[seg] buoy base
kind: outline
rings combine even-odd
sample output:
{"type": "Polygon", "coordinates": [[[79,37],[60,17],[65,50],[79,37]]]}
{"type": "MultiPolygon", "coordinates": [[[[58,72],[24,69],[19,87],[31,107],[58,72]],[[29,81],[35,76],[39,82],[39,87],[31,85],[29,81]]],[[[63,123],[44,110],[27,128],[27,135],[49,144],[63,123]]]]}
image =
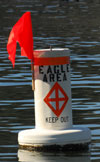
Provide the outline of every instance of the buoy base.
{"type": "Polygon", "coordinates": [[[65,130],[52,130],[36,129],[32,129],[26,130],[19,132],[18,137],[18,141],[20,148],[32,150],[42,151],[51,150],[84,150],[88,149],[89,144],[91,140],[91,134],[89,129],[87,128],[83,128],[75,127],[77,128],[73,128],[65,130]]]}

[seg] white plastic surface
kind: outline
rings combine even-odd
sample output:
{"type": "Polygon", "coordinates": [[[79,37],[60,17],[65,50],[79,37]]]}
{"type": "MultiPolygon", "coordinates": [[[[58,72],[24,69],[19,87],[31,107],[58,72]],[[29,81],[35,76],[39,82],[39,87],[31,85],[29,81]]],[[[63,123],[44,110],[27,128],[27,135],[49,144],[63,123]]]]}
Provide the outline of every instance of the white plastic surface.
{"type": "MultiPolygon", "coordinates": [[[[34,93],[35,99],[35,120],[36,128],[41,129],[50,129],[57,130],[71,128],[72,126],[72,114],[71,95],[70,68],[70,64],[68,63],[69,64],[55,65],[41,65],[43,66],[38,65],[34,65],[34,71],[35,89],[34,93]],[[68,98],[67,102],[64,107],[59,117],[55,114],[44,100],[47,96],[51,92],[54,87],[54,90],[49,97],[49,100],[51,96],[51,98],[55,99],[56,97],[57,96],[59,100],[66,97],[68,98]],[[44,78],[48,79],[46,80],[48,81],[44,81],[44,78]],[[56,94],[58,90],[58,96],[56,94]],[[52,78],[54,79],[49,79],[52,78]],[[56,74],[55,72],[56,70],[56,74]],[[65,97],[64,95],[65,93],[65,97]]],[[[58,59],[64,57],[69,57],[70,52],[69,49],[57,48],[59,49],[51,49],[53,50],[47,49],[41,50],[37,50],[34,52],[35,58],[54,58],[58,59]]],[[[49,102],[55,110],[59,109],[60,111],[62,107],[65,101],[66,100],[61,100],[63,101],[53,102],[49,102]],[[58,104],[59,106],[56,105],[58,104]]]]}
{"type": "Polygon", "coordinates": [[[75,144],[79,144],[86,143],[90,142],[91,138],[91,134],[89,129],[87,128],[81,128],[77,127],[75,128],[64,130],[48,130],[36,129],[32,129],[21,131],[18,136],[18,141],[20,145],[40,146],[44,145],[42,146],[49,145],[58,145],[75,144]]]}

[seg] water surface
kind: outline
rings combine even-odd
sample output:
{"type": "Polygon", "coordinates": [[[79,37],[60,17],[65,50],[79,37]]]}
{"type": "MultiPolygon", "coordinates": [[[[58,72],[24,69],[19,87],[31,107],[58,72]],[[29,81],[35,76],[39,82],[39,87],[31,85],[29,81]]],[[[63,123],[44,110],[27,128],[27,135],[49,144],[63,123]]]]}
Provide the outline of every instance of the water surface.
{"type": "Polygon", "coordinates": [[[66,0],[45,0],[47,1],[39,0],[9,0],[1,0],[0,3],[0,77],[0,144],[0,161],[9,161],[18,162],[18,155],[20,161],[27,161],[31,160],[36,161],[67,161],[71,162],[76,161],[94,161],[99,162],[100,158],[100,1],[98,0],[79,0],[79,3],[75,0],[69,0],[69,2],[66,0]],[[34,124],[34,97],[31,86],[32,75],[31,72],[30,61],[25,58],[20,56],[20,47],[17,48],[16,65],[14,70],[8,58],[8,55],[6,50],[6,46],[10,30],[12,29],[12,27],[25,11],[31,11],[33,29],[34,41],[34,48],[37,49],[49,48],[50,46],[53,48],[70,48],[71,52],[71,76],[72,98],[73,120],[74,124],[83,127],[88,127],[91,129],[92,137],[92,146],[90,152],[77,154],[72,153],[71,155],[67,153],[65,154],[61,153],[57,154],[43,153],[42,154],[36,153],[36,154],[19,150],[18,149],[17,136],[19,131],[24,129],[33,128],[34,124]],[[25,156],[25,160],[20,158],[25,156]]]}

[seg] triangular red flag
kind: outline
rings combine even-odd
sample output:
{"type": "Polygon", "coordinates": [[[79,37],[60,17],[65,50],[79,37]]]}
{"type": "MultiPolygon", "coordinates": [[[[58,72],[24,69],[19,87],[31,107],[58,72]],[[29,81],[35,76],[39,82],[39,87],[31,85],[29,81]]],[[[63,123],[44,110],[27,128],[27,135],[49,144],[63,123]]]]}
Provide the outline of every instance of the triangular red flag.
{"type": "Polygon", "coordinates": [[[10,33],[7,45],[8,55],[9,53],[9,58],[11,61],[13,65],[14,68],[15,64],[15,60],[16,50],[16,46],[17,42],[18,42],[21,48],[21,55],[24,56],[29,57],[27,58],[33,60],[33,38],[32,27],[31,16],[30,12],[25,12],[27,13],[24,13],[20,19],[18,21],[13,27],[10,33]]]}

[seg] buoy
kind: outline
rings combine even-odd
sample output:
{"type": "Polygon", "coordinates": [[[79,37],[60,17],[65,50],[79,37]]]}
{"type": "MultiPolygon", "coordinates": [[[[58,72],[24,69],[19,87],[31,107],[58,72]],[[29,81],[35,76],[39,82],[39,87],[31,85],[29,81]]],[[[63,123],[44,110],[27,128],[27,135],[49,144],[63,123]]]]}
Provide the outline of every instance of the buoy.
{"type": "Polygon", "coordinates": [[[89,128],[73,127],[72,116],[71,94],[70,70],[70,53],[69,49],[46,49],[42,50],[35,50],[34,53],[34,85],[35,113],[35,128],[22,131],[19,132],[18,137],[18,142],[20,147],[35,150],[54,150],[52,149],[59,150],[66,150],[87,149],[91,140],[91,133],[89,128]]]}

